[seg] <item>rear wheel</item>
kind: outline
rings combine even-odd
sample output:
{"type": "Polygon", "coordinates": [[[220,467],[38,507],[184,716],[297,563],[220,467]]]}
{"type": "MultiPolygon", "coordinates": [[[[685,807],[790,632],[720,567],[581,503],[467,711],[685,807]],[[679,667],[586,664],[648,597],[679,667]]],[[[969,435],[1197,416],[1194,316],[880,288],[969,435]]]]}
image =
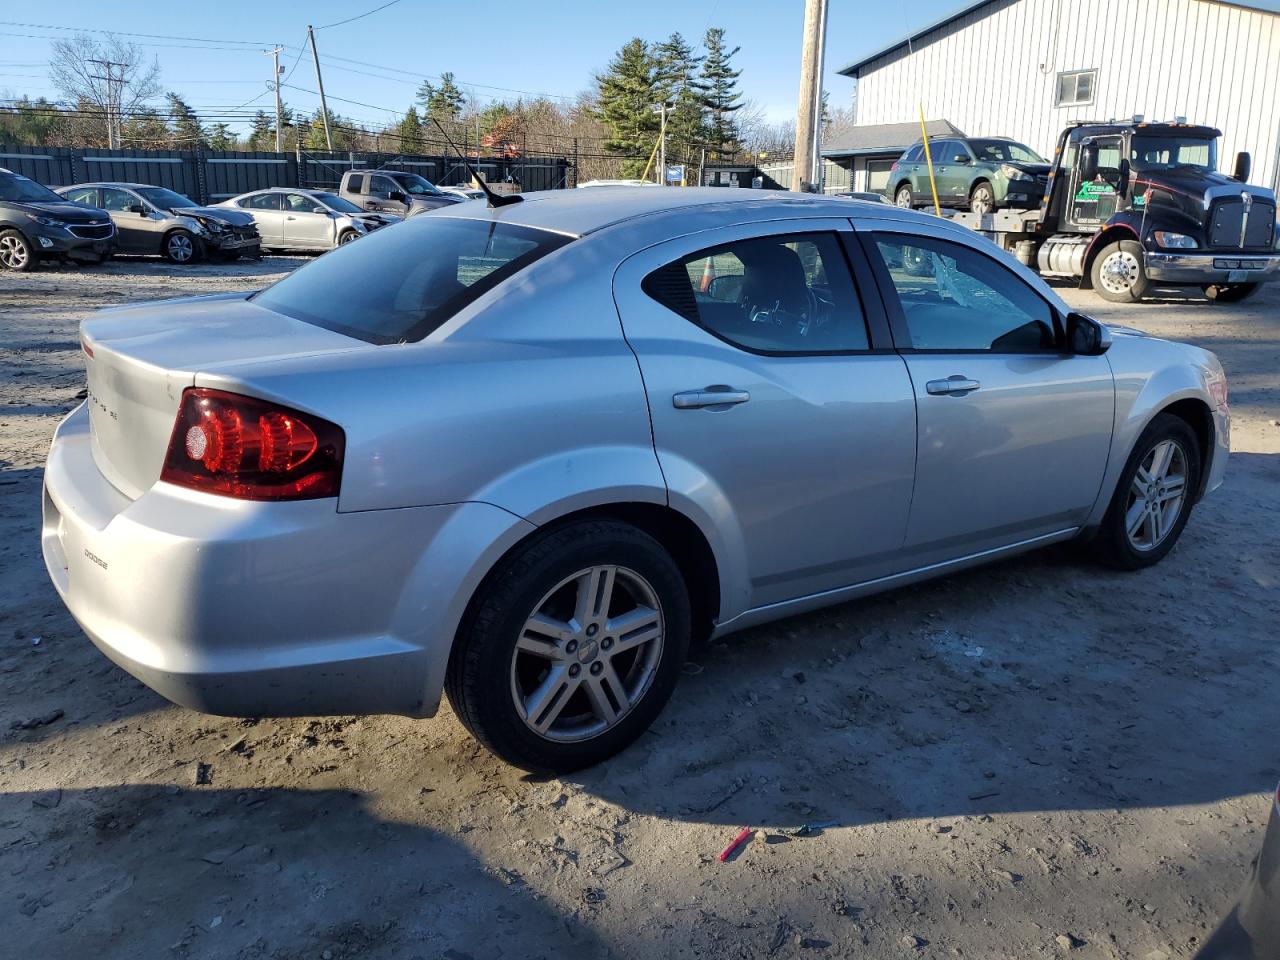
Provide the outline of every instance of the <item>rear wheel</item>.
{"type": "Polygon", "coordinates": [[[561,773],[595,764],[625,748],[645,731],[671,696],[691,638],[688,590],[674,561],[656,541],[637,529],[614,521],[575,523],[532,540],[502,562],[481,587],[451,653],[445,689],[458,718],[481,743],[505,761],[531,771],[561,773]]]}
{"type": "Polygon", "coordinates": [[[0,233],[0,265],[7,269],[17,271],[29,271],[35,269],[38,259],[31,245],[18,230],[7,230],[0,233]]]}
{"type": "Polygon", "coordinates": [[[895,194],[894,202],[897,207],[909,209],[913,207],[913,196],[911,188],[908,183],[903,183],[898,188],[895,194]]]}
{"type": "Polygon", "coordinates": [[[1165,556],[1175,545],[1188,519],[1199,483],[1201,459],[1198,441],[1190,426],[1181,418],[1168,414],[1160,414],[1143,431],[1126,464],[1093,546],[1100,560],[1116,568],[1133,570],[1153,565],[1165,556]]]}
{"type": "Polygon", "coordinates": [[[969,204],[971,212],[984,215],[995,212],[996,208],[994,193],[990,184],[984,181],[979,181],[971,191],[969,204]]]}
{"type": "Polygon", "coordinates": [[[1128,303],[1141,300],[1150,286],[1145,270],[1143,249],[1139,243],[1125,240],[1110,244],[1098,253],[1091,266],[1091,280],[1093,288],[1105,299],[1114,302],[1128,303]]]}
{"type": "Polygon", "coordinates": [[[1242,301],[1249,298],[1260,289],[1261,283],[1247,283],[1245,284],[1224,284],[1208,285],[1204,287],[1204,293],[1209,300],[1221,303],[1233,303],[1242,301]]]}

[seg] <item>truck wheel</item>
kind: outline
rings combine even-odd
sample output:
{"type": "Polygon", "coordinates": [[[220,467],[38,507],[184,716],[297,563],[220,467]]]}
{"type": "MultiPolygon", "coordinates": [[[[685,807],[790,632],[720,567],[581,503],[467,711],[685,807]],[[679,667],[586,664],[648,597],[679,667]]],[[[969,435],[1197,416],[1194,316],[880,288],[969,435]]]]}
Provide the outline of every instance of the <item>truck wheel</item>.
{"type": "Polygon", "coordinates": [[[1114,302],[1127,303],[1140,301],[1148,290],[1150,284],[1145,271],[1143,250],[1140,244],[1134,241],[1124,240],[1109,245],[1099,252],[1092,263],[1090,276],[1093,288],[1105,299],[1114,302]]]}
{"type": "Polygon", "coordinates": [[[894,202],[897,207],[909,209],[913,208],[913,199],[911,187],[908,183],[904,183],[898,187],[895,196],[894,202]]]}
{"type": "Polygon", "coordinates": [[[19,271],[29,271],[35,269],[38,259],[32,247],[23,234],[16,230],[7,230],[0,233],[0,266],[10,270],[19,271]]]}
{"type": "Polygon", "coordinates": [[[1212,301],[1220,303],[1233,303],[1242,301],[1247,299],[1257,292],[1261,285],[1257,283],[1247,283],[1245,284],[1226,284],[1208,285],[1204,287],[1205,296],[1212,301]]]}
{"type": "Polygon", "coordinates": [[[969,206],[972,213],[983,215],[996,212],[996,204],[993,191],[989,183],[981,180],[971,191],[969,206]]]}

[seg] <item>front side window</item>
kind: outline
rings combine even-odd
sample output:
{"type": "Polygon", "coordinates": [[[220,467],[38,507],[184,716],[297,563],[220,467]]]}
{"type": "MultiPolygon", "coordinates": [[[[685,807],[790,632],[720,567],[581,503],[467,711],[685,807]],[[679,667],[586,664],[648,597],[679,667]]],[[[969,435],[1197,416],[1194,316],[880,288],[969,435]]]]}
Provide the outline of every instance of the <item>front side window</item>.
{"type": "Polygon", "coordinates": [[[254,302],[273,311],[374,344],[400,343],[422,339],[488,290],[571,240],[565,236],[546,231],[483,220],[432,217],[411,218],[394,231],[376,231],[358,243],[346,244],[293,273],[253,297],[254,302]]]}
{"type": "Polygon", "coordinates": [[[102,198],[102,209],[113,212],[129,212],[131,206],[140,205],[140,199],[129,192],[118,188],[103,188],[101,192],[102,198]]]}
{"type": "Polygon", "coordinates": [[[874,240],[897,293],[909,342],[898,345],[925,351],[1039,352],[1056,348],[1052,308],[1014,273],[991,258],[965,246],[931,238],[876,233],[874,240]]]}
{"type": "Polygon", "coordinates": [[[370,179],[369,194],[387,198],[392,191],[397,191],[401,188],[388,177],[382,176],[372,176],[370,179]]]}
{"type": "Polygon", "coordinates": [[[838,240],[834,234],[808,234],[744,239],[695,253],[660,268],[643,279],[642,288],[645,294],[721,339],[753,352],[800,354],[867,350],[868,338],[863,313],[838,240]]]}
{"type": "Polygon", "coordinates": [[[1055,106],[1063,107],[1093,104],[1097,73],[1096,69],[1063,72],[1058,74],[1055,101],[1055,106]]]}
{"type": "Polygon", "coordinates": [[[292,212],[311,213],[321,206],[317,200],[305,195],[292,193],[285,196],[284,208],[288,211],[292,212]]]}

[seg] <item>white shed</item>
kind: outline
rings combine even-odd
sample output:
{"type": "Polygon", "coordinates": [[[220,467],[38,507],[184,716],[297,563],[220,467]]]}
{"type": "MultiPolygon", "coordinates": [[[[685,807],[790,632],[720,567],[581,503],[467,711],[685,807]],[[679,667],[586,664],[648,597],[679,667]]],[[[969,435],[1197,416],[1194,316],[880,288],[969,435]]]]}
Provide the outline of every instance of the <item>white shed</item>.
{"type": "MultiPolygon", "coordinates": [[[[850,63],[839,72],[857,80],[857,124],[878,125],[918,121],[922,105],[928,117],[943,117],[972,136],[1007,136],[1023,142],[1047,157],[1052,154],[1058,133],[1071,121],[1126,119],[1138,114],[1150,121],[1185,119],[1222,130],[1219,166],[1229,173],[1238,150],[1253,156],[1252,182],[1280,190],[1280,1],[1260,0],[986,0],[969,4],[945,18],[850,63]]],[[[854,189],[868,189],[855,177],[854,189]]]]}

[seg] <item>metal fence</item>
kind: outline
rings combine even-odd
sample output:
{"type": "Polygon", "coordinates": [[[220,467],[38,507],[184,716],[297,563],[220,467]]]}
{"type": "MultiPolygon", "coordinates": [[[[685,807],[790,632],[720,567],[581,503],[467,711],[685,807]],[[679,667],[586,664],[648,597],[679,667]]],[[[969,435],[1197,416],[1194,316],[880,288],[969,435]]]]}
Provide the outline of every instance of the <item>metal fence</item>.
{"type": "MultiPolygon", "coordinates": [[[[415,172],[442,186],[465,184],[470,179],[459,156],[411,155],[355,151],[296,151],[290,154],[261,151],[155,151],[124,149],[0,146],[0,166],[52,187],[85,182],[123,182],[144,183],[174,190],[202,203],[215,202],[247,192],[272,187],[337,188],[343,173],[350,169],[387,167],[415,172]]],[[[523,191],[562,189],[576,184],[573,165],[568,158],[555,156],[471,157],[471,162],[488,182],[516,181],[523,191]]]]}

